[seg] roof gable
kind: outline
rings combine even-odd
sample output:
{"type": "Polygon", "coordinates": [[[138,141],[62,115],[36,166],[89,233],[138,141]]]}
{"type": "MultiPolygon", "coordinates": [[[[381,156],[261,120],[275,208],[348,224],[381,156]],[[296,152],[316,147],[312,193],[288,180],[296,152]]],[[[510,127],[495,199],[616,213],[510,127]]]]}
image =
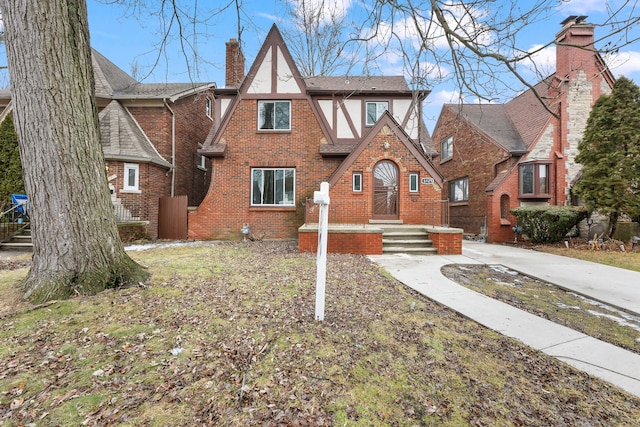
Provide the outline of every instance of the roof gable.
{"type": "Polygon", "coordinates": [[[276,95],[281,94],[306,96],[306,89],[304,83],[280,32],[274,23],[270,30],[247,75],[240,86],[240,93],[244,95],[276,95]]]}
{"type": "Polygon", "coordinates": [[[173,101],[200,91],[215,87],[215,83],[198,83],[194,82],[184,83],[140,83],[114,64],[96,50],[92,48],[92,62],[94,73],[96,96],[104,98],[133,99],[170,99],[173,101]]]}
{"type": "Polygon", "coordinates": [[[116,93],[130,89],[139,83],[96,50],[92,48],[92,63],[94,72],[96,96],[109,97],[116,93]]]}
{"type": "Polygon", "coordinates": [[[141,163],[152,163],[163,167],[170,168],[171,164],[163,158],[160,155],[132,116],[119,102],[114,100],[109,103],[99,114],[100,132],[101,142],[104,154],[106,160],[112,160],[129,161],[141,163]]]}
{"type": "Polygon", "coordinates": [[[441,187],[443,186],[443,180],[441,175],[429,160],[427,160],[412,142],[410,138],[402,128],[400,124],[396,121],[388,111],[385,111],[370,131],[361,141],[330,177],[328,182],[332,187],[340,178],[359,157],[386,125],[430,175],[434,178],[435,182],[441,187]]]}
{"type": "Polygon", "coordinates": [[[524,153],[527,149],[518,130],[511,119],[506,110],[505,105],[501,104],[446,104],[444,108],[450,108],[459,116],[463,118],[469,123],[486,135],[502,148],[509,152],[516,153],[524,153]]]}

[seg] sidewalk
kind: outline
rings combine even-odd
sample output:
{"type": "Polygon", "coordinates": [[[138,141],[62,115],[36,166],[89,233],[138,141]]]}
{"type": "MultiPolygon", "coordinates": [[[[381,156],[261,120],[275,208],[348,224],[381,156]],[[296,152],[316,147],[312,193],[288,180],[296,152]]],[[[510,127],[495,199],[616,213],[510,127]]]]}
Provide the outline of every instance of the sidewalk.
{"type": "Polygon", "coordinates": [[[601,301],[636,313],[640,312],[640,273],[524,249],[465,241],[463,245],[463,255],[441,256],[384,255],[370,256],[370,258],[407,286],[481,324],[543,352],[594,376],[609,382],[635,395],[640,397],[640,355],[628,351],[528,313],[459,285],[443,276],[440,271],[441,267],[448,264],[501,264],[510,268],[581,293],[601,301]]]}

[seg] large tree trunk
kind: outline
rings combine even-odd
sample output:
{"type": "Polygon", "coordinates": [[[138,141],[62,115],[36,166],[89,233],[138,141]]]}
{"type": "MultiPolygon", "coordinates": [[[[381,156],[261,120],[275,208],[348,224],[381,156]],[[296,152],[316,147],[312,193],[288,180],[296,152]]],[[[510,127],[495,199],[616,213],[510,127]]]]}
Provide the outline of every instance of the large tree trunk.
{"type": "Polygon", "coordinates": [[[13,114],[19,141],[26,191],[28,195],[34,247],[33,263],[25,284],[25,297],[35,302],[68,297],[75,294],[93,294],[106,288],[146,279],[147,273],[126,254],[118,234],[108,189],[105,164],[99,138],[98,118],[94,90],[94,80],[91,62],[86,0],[0,0],[12,90],[13,114]]]}

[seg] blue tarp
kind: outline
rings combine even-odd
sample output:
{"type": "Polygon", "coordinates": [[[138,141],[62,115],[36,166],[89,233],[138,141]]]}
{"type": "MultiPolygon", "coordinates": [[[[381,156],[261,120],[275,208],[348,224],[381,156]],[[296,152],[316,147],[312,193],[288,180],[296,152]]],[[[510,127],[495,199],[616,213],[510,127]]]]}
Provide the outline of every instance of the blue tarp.
{"type": "Polygon", "coordinates": [[[18,206],[17,212],[21,213],[26,213],[27,211],[28,202],[27,195],[25,194],[12,194],[11,196],[13,204],[18,206]]]}

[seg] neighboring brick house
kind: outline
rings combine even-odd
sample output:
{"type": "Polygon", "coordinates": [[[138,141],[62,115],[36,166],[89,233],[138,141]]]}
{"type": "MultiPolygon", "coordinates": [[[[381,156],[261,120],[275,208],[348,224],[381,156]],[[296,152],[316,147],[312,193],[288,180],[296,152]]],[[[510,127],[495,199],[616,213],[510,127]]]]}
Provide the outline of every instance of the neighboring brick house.
{"type": "Polygon", "coordinates": [[[573,16],[562,22],[563,27],[556,37],[556,72],[534,87],[548,108],[537,99],[533,90],[528,90],[505,104],[448,104],[444,105],[433,134],[439,156],[438,168],[445,178],[450,204],[450,226],[464,228],[465,233],[484,235],[490,242],[502,242],[514,239],[515,218],[508,212],[511,208],[534,204],[571,205],[571,188],[579,177],[580,165],[575,162],[578,143],[582,137],[592,105],[603,94],[610,94],[614,78],[599,54],[593,50],[594,26],[584,22],[585,16],[573,16]]]}
{"type": "Polygon", "coordinates": [[[329,218],[330,224],[354,224],[365,225],[377,220],[397,223],[440,225],[442,179],[429,159],[435,152],[421,117],[421,104],[427,94],[411,91],[403,77],[301,77],[279,31],[274,24],[245,78],[243,56],[234,38],[227,45],[226,86],[215,90],[215,114],[214,124],[200,153],[212,159],[212,177],[208,194],[198,208],[189,214],[189,237],[199,239],[242,239],[241,229],[247,223],[253,235],[273,239],[297,238],[300,227],[306,222],[318,222],[312,198],[323,180],[329,182],[331,203],[329,218]]]}
{"type": "MultiPolygon", "coordinates": [[[[144,84],[138,82],[96,51],[92,49],[92,60],[94,71],[96,100],[99,113],[101,139],[115,214],[118,220],[138,220],[147,222],[147,232],[150,237],[158,237],[158,206],[160,197],[186,195],[189,205],[197,205],[202,201],[208,188],[210,176],[206,159],[196,152],[208,133],[213,121],[213,95],[211,91],[216,85],[209,83],[186,83],[144,84]]],[[[1,91],[0,96],[0,108],[10,106],[10,91],[1,91]]]]}

